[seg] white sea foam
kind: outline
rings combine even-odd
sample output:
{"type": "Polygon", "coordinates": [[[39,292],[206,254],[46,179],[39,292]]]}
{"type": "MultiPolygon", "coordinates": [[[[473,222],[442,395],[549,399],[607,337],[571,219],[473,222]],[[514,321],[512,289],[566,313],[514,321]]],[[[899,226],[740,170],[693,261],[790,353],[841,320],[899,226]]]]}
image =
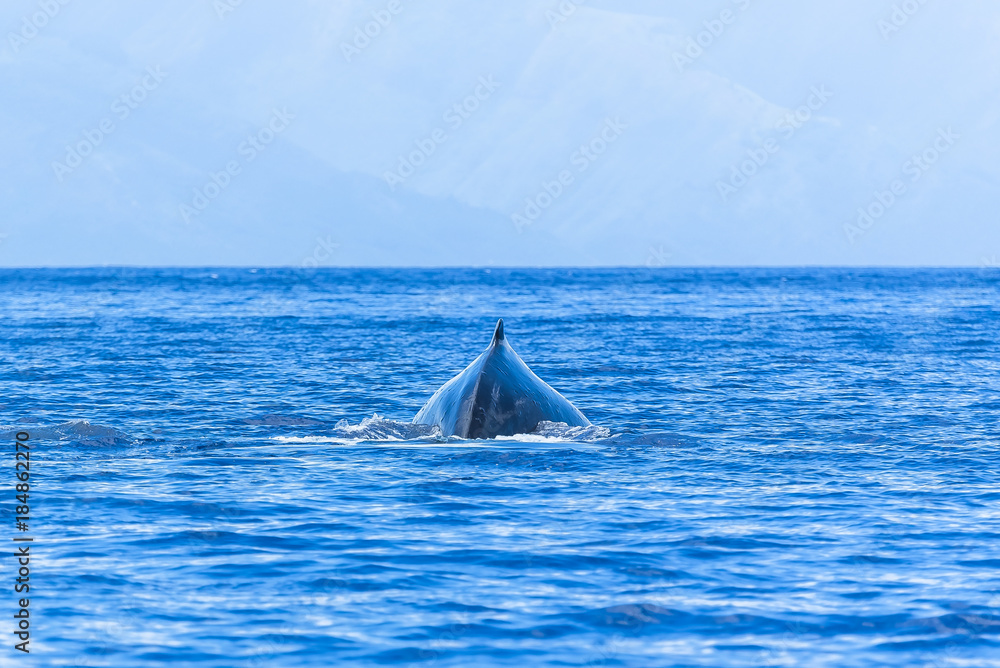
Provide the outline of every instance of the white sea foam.
{"type": "Polygon", "coordinates": [[[311,436],[276,436],[273,440],[286,443],[333,444],[384,443],[468,445],[487,446],[498,443],[545,443],[550,444],[591,442],[611,437],[610,429],[594,425],[586,427],[570,427],[564,423],[542,422],[533,433],[499,437],[487,440],[469,440],[443,436],[439,427],[385,419],[376,413],[357,424],[342,420],[337,423],[332,434],[311,436]]]}

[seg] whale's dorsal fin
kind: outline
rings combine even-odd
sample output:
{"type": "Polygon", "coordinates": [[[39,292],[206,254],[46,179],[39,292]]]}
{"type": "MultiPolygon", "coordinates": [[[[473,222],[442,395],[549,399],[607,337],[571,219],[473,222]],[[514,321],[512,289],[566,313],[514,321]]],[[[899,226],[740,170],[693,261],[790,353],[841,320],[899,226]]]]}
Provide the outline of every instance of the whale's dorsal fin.
{"type": "Polygon", "coordinates": [[[491,345],[495,345],[503,341],[505,337],[504,332],[503,322],[502,318],[498,320],[491,344],[491,345]]]}

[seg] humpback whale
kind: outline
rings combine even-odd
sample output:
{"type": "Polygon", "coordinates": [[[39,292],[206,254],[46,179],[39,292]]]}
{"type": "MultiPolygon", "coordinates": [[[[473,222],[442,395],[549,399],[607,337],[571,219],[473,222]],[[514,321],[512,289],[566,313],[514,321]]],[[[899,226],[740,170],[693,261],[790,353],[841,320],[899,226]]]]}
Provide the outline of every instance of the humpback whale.
{"type": "Polygon", "coordinates": [[[561,422],[573,426],[589,426],[590,422],[576,407],[532,372],[505,339],[503,322],[500,318],[489,347],[465,369],[446,383],[430,398],[413,419],[413,423],[439,426],[444,435],[470,439],[484,439],[498,436],[531,433],[542,421],[561,422]]]}

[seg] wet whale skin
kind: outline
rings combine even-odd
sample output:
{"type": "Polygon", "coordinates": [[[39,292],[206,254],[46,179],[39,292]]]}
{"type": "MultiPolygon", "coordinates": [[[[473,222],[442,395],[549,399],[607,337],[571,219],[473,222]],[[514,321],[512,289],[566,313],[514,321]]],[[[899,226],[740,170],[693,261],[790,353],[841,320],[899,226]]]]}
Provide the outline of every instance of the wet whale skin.
{"type": "Polygon", "coordinates": [[[505,339],[502,320],[498,322],[491,345],[463,371],[443,385],[421,409],[413,419],[413,423],[437,425],[445,435],[471,439],[484,439],[533,432],[542,421],[561,422],[571,426],[589,426],[590,422],[573,404],[533,373],[505,339]]]}

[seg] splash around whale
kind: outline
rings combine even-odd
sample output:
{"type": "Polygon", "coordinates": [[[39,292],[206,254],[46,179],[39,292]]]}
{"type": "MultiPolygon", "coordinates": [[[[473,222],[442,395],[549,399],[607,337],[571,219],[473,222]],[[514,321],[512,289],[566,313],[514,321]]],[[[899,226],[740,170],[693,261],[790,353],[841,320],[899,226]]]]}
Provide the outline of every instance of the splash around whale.
{"type": "Polygon", "coordinates": [[[490,346],[464,370],[441,387],[418,412],[412,422],[418,424],[437,425],[444,435],[472,439],[483,439],[534,432],[541,422],[561,422],[573,427],[587,427],[591,424],[576,407],[532,372],[506,340],[502,318],[498,321],[490,346]]]}

